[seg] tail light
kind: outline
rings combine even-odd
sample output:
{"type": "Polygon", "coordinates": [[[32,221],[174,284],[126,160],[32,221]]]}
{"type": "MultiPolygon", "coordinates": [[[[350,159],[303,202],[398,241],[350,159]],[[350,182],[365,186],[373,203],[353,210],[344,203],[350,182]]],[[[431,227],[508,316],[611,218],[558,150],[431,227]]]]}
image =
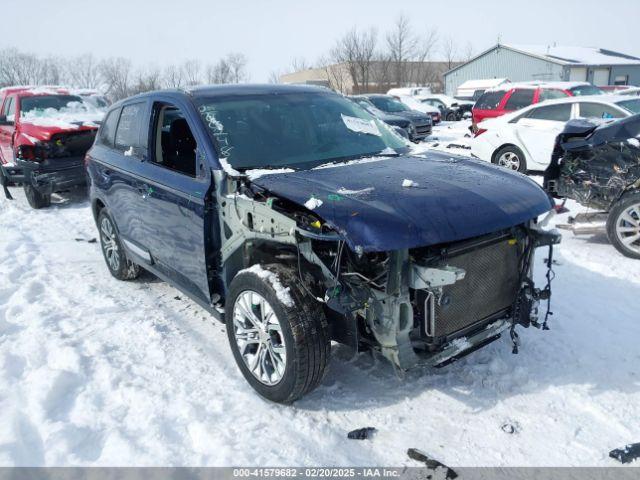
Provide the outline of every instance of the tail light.
{"type": "Polygon", "coordinates": [[[487,131],[487,129],[477,128],[474,134],[474,138],[476,138],[487,131]]]}

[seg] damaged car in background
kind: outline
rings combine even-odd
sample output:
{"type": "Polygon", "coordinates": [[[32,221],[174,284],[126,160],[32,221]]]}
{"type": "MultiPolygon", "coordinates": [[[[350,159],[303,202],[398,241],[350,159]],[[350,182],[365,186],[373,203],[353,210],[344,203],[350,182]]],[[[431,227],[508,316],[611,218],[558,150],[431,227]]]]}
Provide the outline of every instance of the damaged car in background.
{"type": "Polygon", "coordinates": [[[87,158],[92,206],[106,264],[113,277],[124,280],[135,278],[143,267],[174,285],[226,324],[227,335],[236,363],[249,384],[261,395],[274,402],[290,403],[319,386],[329,361],[331,340],[346,344],[359,351],[375,351],[387,358],[400,372],[418,365],[443,366],[499,338],[507,330],[517,351],[517,326],[546,328],[546,317],[539,303],[549,301],[553,245],[561,238],[536,220],[554,207],[551,198],[529,178],[485,163],[436,153],[412,154],[408,143],[352,101],[322,88],[306,86],[241,86],[198,87],[190,90],[154,92],[133,97],[113,105],[87,158]],[[539,247],[547,247],[547,283],[540,289],[533,282],[534,251],[539,247]]]}
{"type": "Polygon", "coordinates": [[[636,115],[612,122],[604,122],[600,120],[571,120],[557,138],[551,162],[545,173],[545,188],[557,198],[570,198],[596,211],[572,217],[568,225],[558,226],[571,230],[577,234],[593,234],[605,230],[610,241],[619,252],[628,257],[640,259],[640,115],[636,115]]]}
{"type": "Polygon", "coordinates": [[[84,102],[80,96],[70,94],[67,89],[56,87],[8,87],[0,90],[0,180],[7,198],[12,199],[8,187],[9,183],[22,184],[25,192],[25,196],[30,206],[37,209],[49,206],[52,193],[68,190],[72,187],[86,184],[84,165],[84,156],[93,143],[103,112],[84,102]]]}

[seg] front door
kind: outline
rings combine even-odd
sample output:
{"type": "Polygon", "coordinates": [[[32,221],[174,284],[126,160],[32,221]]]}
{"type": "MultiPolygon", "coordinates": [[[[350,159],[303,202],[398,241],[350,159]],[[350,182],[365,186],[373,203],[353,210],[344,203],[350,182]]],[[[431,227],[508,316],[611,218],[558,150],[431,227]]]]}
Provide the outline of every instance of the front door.
{"type": "Polygon", "coordinates": [[[0,153],[1,163],[5,164],[14,162],[13,142],[15,129],[15,96],[7,96],[2,107],[1,115],[6,116],[5,125],[0,125],[0,153]]]}
{"type": "Polygon", "coordinates": [[[140,237],[151,255],[153,267],[193,295],[210,305],[211,301],[209,285],[205,239],[210,238],[206,233],[211,227],[208,221],[206,201],[211,183],[211,175],[208,169],[200,167],[197,153],[198,145],[184,108],[173,103],[155,102],[152,107],[149,146],[149,156],[139,179],[139,189],[142,200],[140,237]]]}

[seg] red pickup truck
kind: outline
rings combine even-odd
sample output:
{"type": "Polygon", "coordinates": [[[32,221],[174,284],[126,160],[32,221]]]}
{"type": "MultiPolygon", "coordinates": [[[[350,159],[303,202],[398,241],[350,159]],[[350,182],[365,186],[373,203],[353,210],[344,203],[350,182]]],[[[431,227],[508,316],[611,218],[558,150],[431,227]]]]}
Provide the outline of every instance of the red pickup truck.
{"type": "Polygon", "coordinates": [[[103,112],[84,102],[80,96],[70,94],[68,89],[56,87],[7,87],[0,90],[0,181],[7,197],[12,198],[7,187],[10,183],[22,184],[29,204],[34,208],[43,208],[50,204],[51,194],[85,183],[84,155],[93,143],[103,112]]]}

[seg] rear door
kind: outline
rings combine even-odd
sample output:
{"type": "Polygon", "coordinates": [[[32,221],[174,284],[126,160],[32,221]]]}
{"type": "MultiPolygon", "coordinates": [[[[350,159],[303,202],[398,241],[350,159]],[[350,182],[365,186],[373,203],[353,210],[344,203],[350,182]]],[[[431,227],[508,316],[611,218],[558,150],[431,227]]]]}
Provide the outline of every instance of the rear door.
{"type": "Polygon", "coordinates": [[[542,105],[529,111],[527,115],[519,119],[516,123],[515,133],[524,148],[528,163],[528,168],[534,170],[547,167],[550,162],[556,138],[562,131],[565,125],[572,117],[573,106],[572,102],[552,105],[542,105]]]}
{"type": "Polygon", "coordinates": [[[198,133],[193,124],[200,120],[190,105],[174,99],[154,101],[150,107],[147,135],[148,158],[138,179],[138,187],[140,202],[140,243],[150,255],[153,267],[183,289],[207,304],[211,304],[207,262],[207,243],[211,229],[207,202],[211,181],[211,173],[204,163],[204,156],[198,145],[203,145],[204,138],[197,138],[198,133]]]}

